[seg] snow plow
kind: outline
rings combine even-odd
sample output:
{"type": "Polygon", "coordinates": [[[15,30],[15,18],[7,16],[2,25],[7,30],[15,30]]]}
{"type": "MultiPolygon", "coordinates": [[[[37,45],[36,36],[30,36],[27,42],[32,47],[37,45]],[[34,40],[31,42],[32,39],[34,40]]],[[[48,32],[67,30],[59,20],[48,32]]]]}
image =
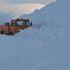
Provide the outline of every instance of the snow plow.
{"type": "Polygon", "coordinates": [[[32,22],[29,21],[29,19],[23,19],[17,18],[19,19],[14,19],[10,22],[12,23],[7,22],[3,25],[0,25],[0,34],[13,35],[20,31],[21,30],[23,30],[31,26],[32,26],[32,22]]]}

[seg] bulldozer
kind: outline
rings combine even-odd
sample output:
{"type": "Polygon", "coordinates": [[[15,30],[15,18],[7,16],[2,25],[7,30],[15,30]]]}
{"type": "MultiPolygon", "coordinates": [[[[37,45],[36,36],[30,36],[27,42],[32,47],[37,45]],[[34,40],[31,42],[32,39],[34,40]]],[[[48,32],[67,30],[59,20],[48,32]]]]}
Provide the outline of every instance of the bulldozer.
{"type": "Polygon", "coordinates": [[[15,19],[11,20],[10,24],[9,22],[7,22],[3,25],[0,25],[0,34],[13,35],[20,31],[21,30],[23,30],[31,26],[32,26],[32,22],[29,21],[29,19],[25,19],[17,18],[19,19],[15,19]]]}
{"type": "Polygon", "coordinates": [[[11,26],[17,27],[17,29],[21,29],[19,30],[24,29],[28,27],[32,26],[32,22],[29,21],[29,19],[23,19],[17,18],[19,19],[13,19],[11,22],[11,26]]]}

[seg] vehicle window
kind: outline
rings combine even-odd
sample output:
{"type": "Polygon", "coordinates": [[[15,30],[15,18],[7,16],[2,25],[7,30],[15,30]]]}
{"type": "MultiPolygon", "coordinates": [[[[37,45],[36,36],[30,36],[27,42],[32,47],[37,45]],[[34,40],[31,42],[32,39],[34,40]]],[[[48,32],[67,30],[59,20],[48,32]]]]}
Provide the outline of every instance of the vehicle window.
{"type": "Polygon", "coordinates": [[[18,26],[19,25],[22,25],[23,23],[23,21],[17,21],[18,26]]]}

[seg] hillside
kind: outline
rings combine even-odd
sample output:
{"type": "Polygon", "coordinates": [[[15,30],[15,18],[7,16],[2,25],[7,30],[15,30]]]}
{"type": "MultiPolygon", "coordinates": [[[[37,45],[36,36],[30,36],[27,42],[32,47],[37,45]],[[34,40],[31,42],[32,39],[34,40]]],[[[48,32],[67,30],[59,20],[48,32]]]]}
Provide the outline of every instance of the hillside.
{"type": "Polygon", "coordinates": [[[0,35],[1,36],[0,41],[0,70],[70,70],[70,54],[69,56],[70,50],[70,18],[69,20],[70,16],[70,3],[69,5],[70,1],[68,0],[57,0],[56,2],[49,5],[36,12],[26,16],[31,19],[33,22],[33,24],[38,24],[36,25],[40,24],[41,26],[42,27],[38,28],[31,27],[23,31],[22,31],[14,36],[10,36],[0,35]]]}

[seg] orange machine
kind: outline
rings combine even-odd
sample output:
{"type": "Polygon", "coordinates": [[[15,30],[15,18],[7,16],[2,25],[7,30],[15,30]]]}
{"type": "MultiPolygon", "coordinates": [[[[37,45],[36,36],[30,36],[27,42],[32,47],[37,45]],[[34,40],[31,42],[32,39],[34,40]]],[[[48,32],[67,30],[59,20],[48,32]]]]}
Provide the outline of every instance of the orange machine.
{"type": "Polygon", "coordinates": [[[11,26],[16,26],[18,30],[19,29],[24,29],[30,26],[32,26],[32,23],[28,20],[30,19],[23,19],[17,18],[19,19],[13,19],[11,22],[11,26]]]}
{"type": "Polygon", "coordinates": [[[14,19],[11,21],[11,25],[10,23],[5,23],[5,25],[0,25],[0,34],[2,34],[13,35],[23,29],[25,29],[31,26],[32,26],[32,22],[29,21],[29,19],[23,19],[17,18],[19,19],[14,19]]]}

